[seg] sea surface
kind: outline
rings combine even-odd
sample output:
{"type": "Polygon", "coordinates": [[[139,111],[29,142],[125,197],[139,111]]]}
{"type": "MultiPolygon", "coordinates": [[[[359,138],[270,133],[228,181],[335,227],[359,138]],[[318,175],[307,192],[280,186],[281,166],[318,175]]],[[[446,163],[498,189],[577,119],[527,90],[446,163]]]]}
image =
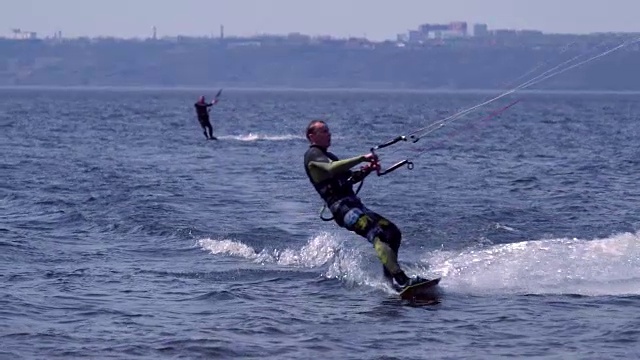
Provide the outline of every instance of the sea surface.
{"type": "Polygon", "coordinates": [[[403,141],[378,151],[383,168],[407,158],[415,164],[412,170],[405,167],[383,176],[369,175],[359,194],[368,207],[391,219],[403,232],[400,262],[410,276],[441,277],[436,304],[404,303],[382,280],[381,267],[368,241],[320,218],[321,201],[303,172],[303,155],[308,145],[303,133],[310,119],[326,119],[333,134],[332,151],[342,158],[368,153],[371,147],[429,125],[494,96],[486,93],[367,91],[281,91],[226,89],[211,113],[217,141],[206,141],[192,108],[199,95],[213,96],[219,89],[0,89],[0,359],[247,359],[485,359],[508,358],[565,359],[637,359],[640,355],[640,110],[639,94],[585,93],[515,93],[441,127],[415,142],[403,141]],[[521,101],[497,116],[486,116],[517,99],[521,101]]]}

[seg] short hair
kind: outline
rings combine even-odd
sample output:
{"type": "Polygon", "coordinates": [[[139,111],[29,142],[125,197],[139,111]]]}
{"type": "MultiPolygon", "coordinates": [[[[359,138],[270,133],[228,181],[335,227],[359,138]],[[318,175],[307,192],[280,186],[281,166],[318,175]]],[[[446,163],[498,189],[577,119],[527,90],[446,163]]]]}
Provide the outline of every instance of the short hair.
{"type": "Polygon", "coordinates": [[[306,137],[309,141],[310,140],[309,136],[314,133],[315,129],[317,124],[321,124],[326,126],[326,122],[322,120],[319,120],[315,119],[317,120],[312,120],[308,125],[306,131],[306,137]]]}

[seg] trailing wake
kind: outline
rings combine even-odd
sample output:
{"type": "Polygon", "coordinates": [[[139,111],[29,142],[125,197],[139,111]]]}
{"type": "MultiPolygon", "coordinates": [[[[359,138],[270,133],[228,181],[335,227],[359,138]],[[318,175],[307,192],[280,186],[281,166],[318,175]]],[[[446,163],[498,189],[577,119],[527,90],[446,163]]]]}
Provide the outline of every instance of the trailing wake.
{"type": "MultiPolygon", "coordinates": [[[[624,233],[601,239],[588,240],[580,239],[545,239],[468,248],[457,251],[432,250],[421,253],[405,249],[401,260],[408,272],[430,278],[442,276],[441,286],[446,292],[478,295],[527,294],[567,295],[574,294],[589,296],[620,295],[640,295],[640,233],[624,233]]],[[[353,247],[346,246],[329,234],[323,234],[313,238],[300,249],[267,249],[257,250],[241,242],[227,239],[198,239],[198,246],[211,254],[229,256],[247,260],[256,264],[272,264],[283,267],[304,269],[308,268],[321,270],[323,277],[337,279],[347,284],[385,289],[378,266],[373,256],[353,247]]]]}

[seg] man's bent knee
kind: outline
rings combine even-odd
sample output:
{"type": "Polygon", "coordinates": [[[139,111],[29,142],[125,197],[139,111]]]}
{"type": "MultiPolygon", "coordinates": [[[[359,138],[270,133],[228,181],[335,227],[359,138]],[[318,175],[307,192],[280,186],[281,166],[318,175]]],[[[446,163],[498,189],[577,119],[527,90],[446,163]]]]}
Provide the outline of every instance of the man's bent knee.
{"type": "Polygon", "coordinates": [[[373,223],[373,220],[360,209],[358,208],[352,208],[346,212],[343,218],[343,223],[346,228],[360,234],[366,233],[373,223]]]}

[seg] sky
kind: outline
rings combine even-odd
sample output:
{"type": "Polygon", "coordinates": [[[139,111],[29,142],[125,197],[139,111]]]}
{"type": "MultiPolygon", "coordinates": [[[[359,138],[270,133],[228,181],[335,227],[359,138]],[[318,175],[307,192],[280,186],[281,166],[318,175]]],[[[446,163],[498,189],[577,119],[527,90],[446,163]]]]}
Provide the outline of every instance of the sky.
{"type": "Polygon", "coordinates": [[[225,36],[249,36],[261,34],[286,34],[296,32],[309,35],[327,35],[335,37],[364,37],[378,41],[396,38],[397,34],[405,33],[424,23],[448,23],[452,21],[467,21],[471,32],[474,23],[486,23],[490,29],[521,29],[540,30],[546,33],[581,33],[614,31],[625,32],[640,32],[640,0],[392,0],[107,0],[2,0],[0,7],[0,36],[10,37],[12,28],[37,32],[39,37],[51,36],[61,30],[63,37],[95,36],[134,37],[149,38],[155,25],[158,37],[182,35],[189,36],[218,36],[223,24],[225,36]]]}

